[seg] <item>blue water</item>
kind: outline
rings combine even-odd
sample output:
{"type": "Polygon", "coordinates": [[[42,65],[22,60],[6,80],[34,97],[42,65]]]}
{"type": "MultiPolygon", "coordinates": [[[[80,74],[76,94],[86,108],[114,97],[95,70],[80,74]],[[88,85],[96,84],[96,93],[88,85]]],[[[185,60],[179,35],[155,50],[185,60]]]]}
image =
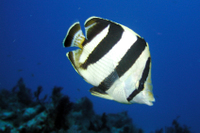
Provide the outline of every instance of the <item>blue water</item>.
{"type": "Polygon", "coordinates": [[[147,132],[154,131],[162,127],[171,125],[172,120],[179,116],[180,123],[188,125],[196,133],[200,132],[200,98],[199,79],[200,71],[200,14],[200,1],[196,0],[170,0],[164,1],[156,0],[152,1],[148,0],[95,0],[85,0],[61,0],[57,1],[53,0],[11,0],[0,0],[0,7],[0,89],[4,88],[11,89],[16,84],[20,77],[23,77],[26,86],[35,91],[38,85],[42,85],[44,90],[42,93],[50,95],[51,91],[54,86],[64,86],[63,93],[69,95],[73,102],[80,98],[86,96],[92,100],[95,110],[98,114],[107,113],[114,113],[127,110],[135,125],[142,128],[147,132]],[[138,104],[126,105],[92,96],[88,91],[92,86],[88,84],[76,73],[65,55],[69,49],[63,48],[62,43],[68,29],[75,21],[79,20],[82,26],[87,18],[94,15],[107,18],[125,25],[129,27],[142,36],[149,44],[152,57],[152,74],[153,90],[156,100],[153,106],[142,105],[138,104]]]}

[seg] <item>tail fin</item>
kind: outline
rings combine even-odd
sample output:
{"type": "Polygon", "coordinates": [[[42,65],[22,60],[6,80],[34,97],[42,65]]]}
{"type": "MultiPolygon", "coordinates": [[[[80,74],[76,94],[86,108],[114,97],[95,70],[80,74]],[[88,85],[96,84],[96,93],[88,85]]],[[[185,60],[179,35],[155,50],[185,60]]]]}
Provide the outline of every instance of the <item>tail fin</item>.
{"type": "Polygon", "coordinates": [[[83,45],[83,44],[85,41],[85,36],[84,36],[80,26],[80,23],[79,22],[75,22],[69,29],[66,36],[63,41],[63,46],[66,47],[78,47],[82,49],[83,45]]]}

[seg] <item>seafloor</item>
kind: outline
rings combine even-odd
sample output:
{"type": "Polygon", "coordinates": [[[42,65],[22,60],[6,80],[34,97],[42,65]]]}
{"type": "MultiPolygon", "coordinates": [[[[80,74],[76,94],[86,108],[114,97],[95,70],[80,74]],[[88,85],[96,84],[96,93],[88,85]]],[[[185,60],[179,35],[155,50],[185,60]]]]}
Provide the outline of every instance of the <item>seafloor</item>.
{"type": "MultiPolygon", "coordinates": [[[[95,114],[92,102],[86,97],[81,98],[74,103],[70,101],[69,97],[61,93],[62,87],[54,87],[51,95],[47,101],[48,97],[47,95],[40,99],[39,98],[40,94],[42,91],[42,86],[39,86],[33,94],[30,89],[26,88],[22,78],[21,78],[13,88],[10,92],[6,89],[0,89],[0,133],[143,133],[143,130],[134,126],[131,119],[126,112],[122,112],[115,114],[108,114],[104,113],[100,115],[95,114]]],[[[172,127],[166,127],[150,132],[153,133],[190,133],[190,129],[186,125],[182,126],[178,123],[178,117],[172,121],[172,127]]]]}

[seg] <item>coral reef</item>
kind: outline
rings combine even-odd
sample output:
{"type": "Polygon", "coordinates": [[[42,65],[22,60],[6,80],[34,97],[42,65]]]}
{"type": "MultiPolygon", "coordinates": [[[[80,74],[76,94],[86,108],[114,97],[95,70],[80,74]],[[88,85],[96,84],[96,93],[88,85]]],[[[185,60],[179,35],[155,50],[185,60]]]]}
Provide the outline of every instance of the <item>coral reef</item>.
{"type": "Polygon", "coordinates": [[[123,112],[116,114],[108,114],[104,113],[100,115],[95,114],[92,102],[86,97],[81,98],[74,103],[70,102],[69,97],[62,94],[61,92],[63,88],[61,87],[54,87],[51,94],[50,98],[50,102],[46,102],[47,94],[41,100],[39,97],[42,90],[42,86],[39,86],[36,91],[32,95],[31,89],[26,88],[22,78],[18,82],[16,86],[13,87],[12,91],[9,91],[3,88],[0,92],[0,133],[143,133],[142,129],[138,129],[133,126],[131,118],[128,117],[127,112],[123,112]]]}
{"type": "Polygon", "coordinates": [[[176,116],[178,117],[172,121],[172,126],[170,127],[161,128],[161,129],[155,131],[155,133],[191,133],[190,128],[189,127],[185,125],[181,126],[178,122],[178,120],[180,116],[176,116]]]}
{"type": "MultiPolygon", "coordinates": [[[[13,87],[12,92],[5,89],[0,90],[0,133],[143,133],[143,130],[135,127],[132,123],[132,119],[128,117],[127,112],[122,112],[115,114],[108,114],[104,113],[100,115],[95,114],[92,102],[86,97],[81,98],[74,103],[70,102],[70,100],[68,96],[62,94],[61,92],[63,88],[55,86],[52,91],[49,102],[46,102],[47,94],[41,100],[39,97],[42,91],[42,86],[39,86],[36,91],[32,94],[30,89],[26,88],[22,78],[17,82],[17,85],[13,87]]],[[[181,126],[178,122],[178,116],[172,123],[172,127],[166,127],[155,131],[155,133],[191,133],[190,128],[185,125],[181,126]]]]}

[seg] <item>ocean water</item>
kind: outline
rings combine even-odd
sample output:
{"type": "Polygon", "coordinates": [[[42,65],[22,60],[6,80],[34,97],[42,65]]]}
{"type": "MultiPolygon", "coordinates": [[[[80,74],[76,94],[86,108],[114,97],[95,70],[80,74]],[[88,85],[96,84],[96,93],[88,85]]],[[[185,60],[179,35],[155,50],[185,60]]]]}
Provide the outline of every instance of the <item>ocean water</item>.
{"type": "Polygon", "coordinates": [[[0,0],[0,7],[0,89],[6,88],[10,90],[16,84],[20,77],[22,77],[27,87],[35,91],[39,85],[43,86],[43,95],[50,94],[54,86],[60,86],[64,88],[62,92],[70,97],[71,101],[75,101],[80,98],[86,96],[93,102],[94,108],[98,114],[107,113],[115,113],[127,110],[135,125],[143,129],[147,132],[154,131],[163,127],[171,125],[172,120],[179,116],[179,122],[190,127],[193,132],[200,133],[200,98],[199,79],[200,71],[200,14],[200,1],[194,0],[173,0],[163,1],[157,0],[153,1],[145,0],[98,0],[94,1],[90,0],[83,1],[79,0],[62,0],[58,1],[52,0],[29,0],[0,0]],[[71,49],[63,48],[62,43],[68,29],[74,22],[79,21],[83,25],[86,19],[91,16],[98,16],[112,20],[127,26],[142,36],[149,43],[152,59],[152,74],[153,90],[156,100],[153,106],[142,105],[138,104],[126,105],[92,96],[88,91],[92,86],[86,83],[74,70],[71,64],[65,54],[71,49]]]}

